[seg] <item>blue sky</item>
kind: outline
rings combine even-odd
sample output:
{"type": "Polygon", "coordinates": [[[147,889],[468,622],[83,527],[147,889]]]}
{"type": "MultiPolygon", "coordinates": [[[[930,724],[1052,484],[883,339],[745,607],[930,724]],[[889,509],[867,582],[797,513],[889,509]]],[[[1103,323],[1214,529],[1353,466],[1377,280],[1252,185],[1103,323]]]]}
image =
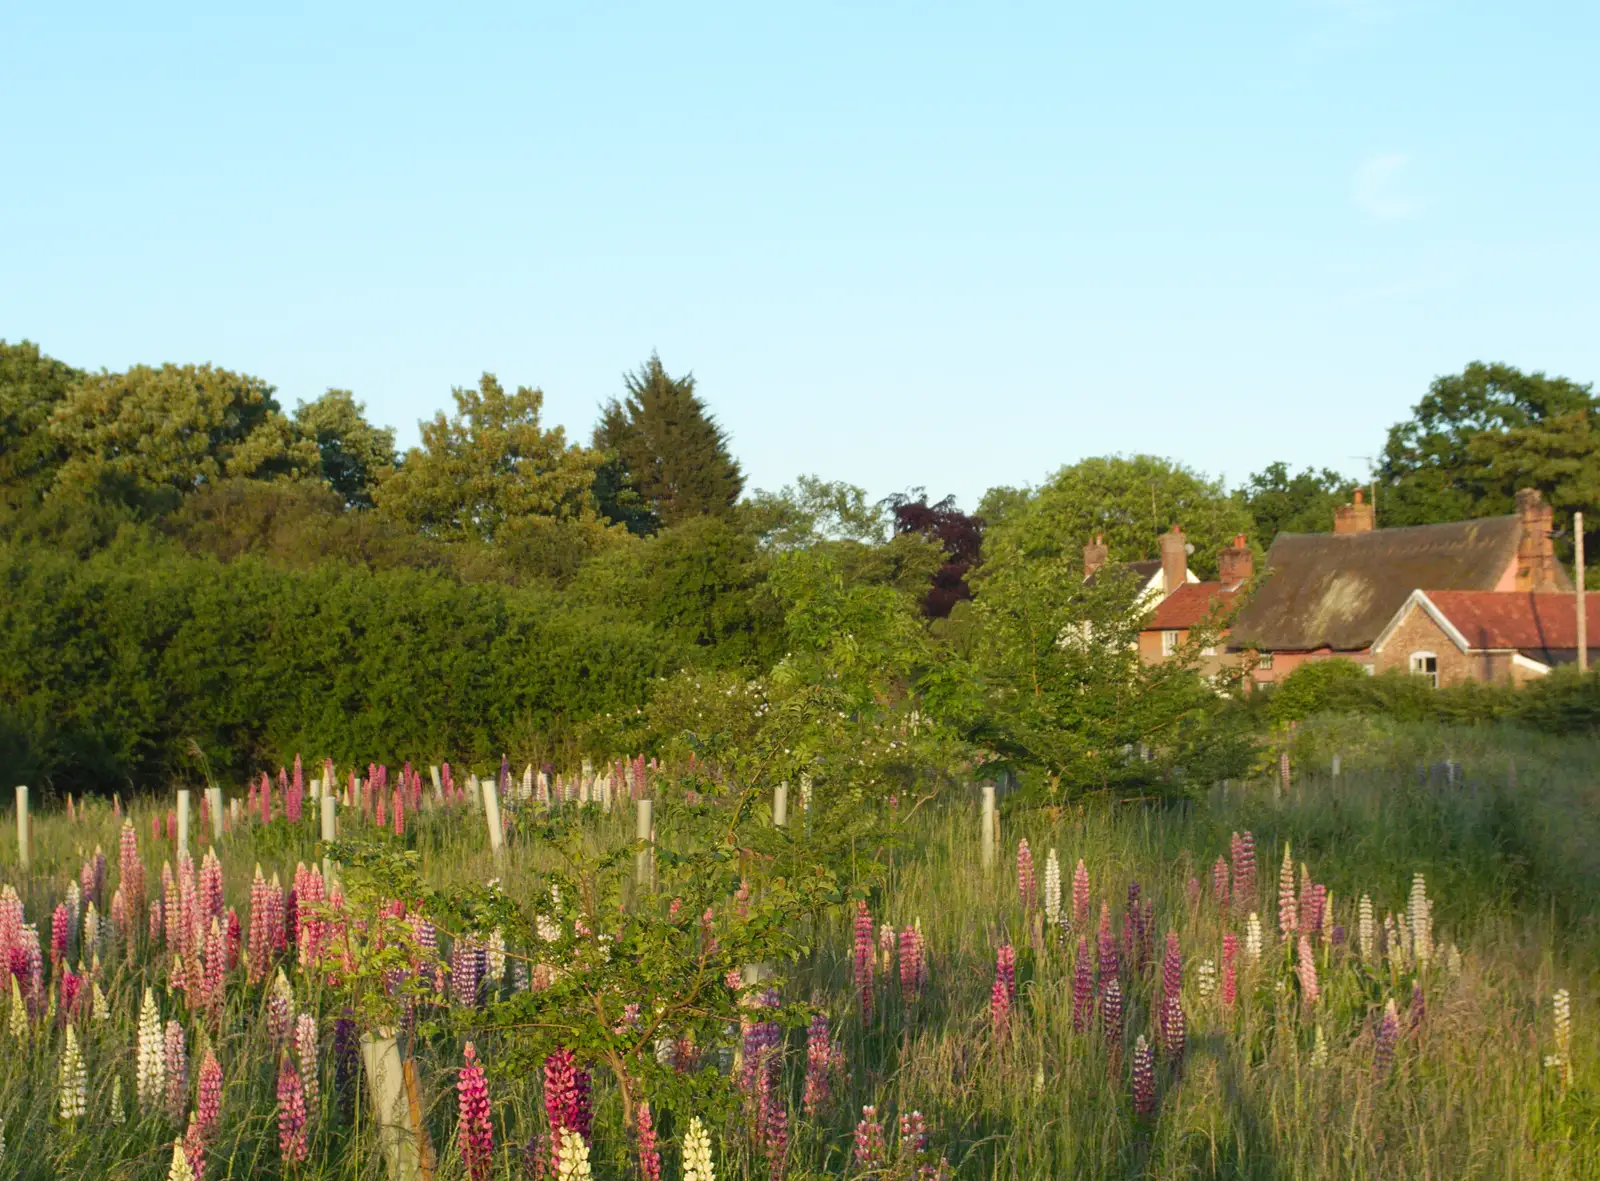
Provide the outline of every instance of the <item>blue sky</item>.
{"type": "Polygon", "coordinates": [[[1083,455],[1149,450],[1235,482],[1273,459],[1359,471],[1432,378],[1477,358],[1600,380],[1600,10],[1595,5],[1384,0],[1252,0],[1248,3],[354,6],[8,4],[1,12],[0,338],[29,338],[73,364],[117,369],[139,361],[210,361],[272,380],[286,406],[336,385],[352,389],[403,438],[483,370],[546,390],[549,419],[587,439],[598,404],[654,348],[672,372],[692,368],[756,486],[775,487],[803,471],[862,484],[876,496],[917,484],[972,504],[987,486],[1032,483],[1083,455]]]}

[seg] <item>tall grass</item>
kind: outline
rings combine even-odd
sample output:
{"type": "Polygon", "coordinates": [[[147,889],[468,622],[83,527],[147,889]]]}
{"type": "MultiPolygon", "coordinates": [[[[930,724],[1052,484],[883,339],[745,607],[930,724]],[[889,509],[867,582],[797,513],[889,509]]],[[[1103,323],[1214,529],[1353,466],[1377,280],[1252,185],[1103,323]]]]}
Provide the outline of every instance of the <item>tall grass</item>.
{"type": "MultiPolygon", "coordinates": [[[[875,1105],[892,1143],[895,1118],[920,1110],[937,1151],[965,1178],[1590,1178],[1600,1176],[1600,794],[1588,770],[1600,763],[1600,744],[1515,731],[1319,720],[1300,728],[1295,785],[1281,798],[1269,782],[1216,788],[1205,801],[1004,813],[1000,851],[991,870],[981,865],[975,800],[952,798],[919,808],[883,855],[887,870],[868,900],[874,924],[920,925],[928,947],[930,979],[919,998],[901,996],[892,965],[879,965],[874,1021],[862,1024],[853,984],[852,915],[832,914],[813,933],[814,954],[789,972],[786,994],[822,1006],[843,1040],[849,1074],[836,1104],[814,1123],[800,1115],[799,1086],[804,1063],[803,1029],[788,1035],[788,1077],[796,1127],[786,1177],[852,1175],[851,1142],[862,1105],[875,1105]],[[1182,1066],[1159,1059],[1157,1112],[1136,1118],[1129,1097],[1130,1048],[1139,1034],[1152,1038],[1158,966],[1126,973],[1125,1043],[1114,1071],[1099,1032],[1074,1033],[1070,984],[1078,934],[1092,934],[1105,900],[1120,926],[1130,883],[1154,904],[1156,948],[1174,930],[1183,952],[1188,1039],[1182,1066]],[[1199,994],[1199,963],[1222,964],[1222,937],[1243,919],[1211,900],[1210,868],[1236,831],[1252,830],[1258,865],[1257,911],[1267,946],[1259,963],[1241,959],[1237,1005],[1199,994]],[[1318,945],[1321,997],[1314,1007],[1303,1000],[1277,933],[1276,875],[1285,842],[1332,895],[1344,947],[1318,945]],[[1353,943],[1356,900],[1367,893],[1380,916],[1404,911],[1414,872],[1424,873],[1432,900],[1438,960],[1422,970],[1361,960],[1353,943]],[[1040,869],[1051,848],[1068,878],[1080,857],[1091,875],[1090,931],[1061,933],[1019,898],[1012,856],[1026,836],[1040,869]],[[1018,949],[1018,995],[1004,1036],[996,1036],[988,1014],[997,946],[1018,949]],[[1554,1050],[1551,997],[1566,987],[1573,1009],[1570,1080],[1544,1061],[1554,1050]],[[1390,1071],[1375,1071],[1376,1021],[1392,997],[1402,1029],[1390,1071]],[[1425,1015],[1413,1031],[1413,985],[1420,985],[1425,1015]],[[1342,775],[1329,775],[1331,754],[1342,755],[1342,775]],[[1461,768],[1447,776],[1434,768],[1449,759],[1461,768]]],[[[165,1178],[174,1136],[183,1130],[161,1114],[140,1116],[133,1100],[133,1051],[139,990],[161,979],[161,965],[116,956],[105,965],[111,1019],[85,1023],[84,1051],[90,1066],[90,1118],[64,1127],[53,1115],[60,1031],[37,1028],[0,1057],[1,1176],[165,1178]],[[114,1127],[107,1118],[114,1079],[119,1078],[128,1122],[114,1127]]],[[[297,979],[297,1002],[319,1015],[325,1045],[322,1087],[310,1158],[297,1172],[283,1172],[274,1115],[277,1058],[265,1027],[261,990],[232,986],[226,1033],[214,1042],[226,1079],[221,1127],[206,1177],[356,1180],[384,1175],[365,1116],[338,1116],[326,1051],[333,998],[297,979]]],[[[101,844],[115,885],[116,827],[103,804],[73,824],[55,809],[37,818],[33,869],[23,875],[13,840],[0,851],[0,881],[13,884],[47,943],[50,913],[84,857],[101,844]]],[[[524,845],[497,867],[489,854],[479,814],[446,810],[409,817],[407,841],[439,884],[500,877],[512,894],[527,890],[544,856],[524,845]]],[[[245,827],[223,841],[227,899],[244,917],[249,881],[258,862],[288,879],[296,862],[317,856],[311,829],[245,827]]],[[[497,1140],[496,1177],[522,1177],[521,1143],[540,1125],[538,1080],[496,1072],[497,1034],[474,1038],[489,1068],[497,1140]]],[[[453,1138],[458,1040],[423,1038],[416,1048],[442,1178],[462,1176],[453,1138]]],[[[596,1175],[633,1176],[626,1137],[614,1099],[600,1079],[594,1152],[596,1175]]],[[[719,1176],[769,1175],[736,1126],[714,1129],[719,1176]]],[[[589,819],[597,848],[631,839],[630,820],[619,813],[589,819]]],[[[148,872],[157,882],[166,842],[150,843],[148,803],[133,814],[148,872]]],[[[691,1112],[659,1112],[669,1142],[691,1112]]],[[[659,810],[661,839],[671,840],[671,807],[659,810]]],[[[669,1144],[667,1177],[676,1177],[676,1144],[669,1144]]]]}

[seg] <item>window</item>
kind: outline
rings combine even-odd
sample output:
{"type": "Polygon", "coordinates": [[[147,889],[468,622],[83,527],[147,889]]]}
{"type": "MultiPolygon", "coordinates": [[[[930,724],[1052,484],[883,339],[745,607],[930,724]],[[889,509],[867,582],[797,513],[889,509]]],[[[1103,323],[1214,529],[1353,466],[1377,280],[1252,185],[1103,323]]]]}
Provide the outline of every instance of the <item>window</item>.
{"type": "Polygon", "coordinates": [[[1161,650],[1163,658],[1172,656],[1178,645],[1179,632],[1175,630],[1164,630],[1161,634],[1161,650]]]}
{"type": "Polygon", "coordinates": [[[1273,669],[1273,654],[1270,652],[1259,652],[1257,666],[1259,669],[1269,671],[1273,669]]]}
{"type": "Polygon", "coordinates": [[[1433,688],[1438,688],[1438,661],[1435,653],[1426,651],[1421,651],[1410,654],[1410,670],[1412,675],[1425,677],[1433,688]]]}

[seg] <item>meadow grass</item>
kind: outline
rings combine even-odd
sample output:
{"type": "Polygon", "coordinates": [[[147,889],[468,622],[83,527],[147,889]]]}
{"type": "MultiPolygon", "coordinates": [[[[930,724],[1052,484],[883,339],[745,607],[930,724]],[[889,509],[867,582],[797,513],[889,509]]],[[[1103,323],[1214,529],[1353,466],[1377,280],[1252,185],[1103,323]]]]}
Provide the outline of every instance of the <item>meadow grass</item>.
{"type": "MultiPolygon", "coordinates": [[[[832,1108],[810,1121],[799,1110],[805,1030],[790,1031],[785,1042],[794,1133],[783,1176],[853,1176],[852,1135],[863,1105],[875,1105],[892,1146],[899,1115],[920,1111],[954,1175],[966,1178],[1590,1178],[1600,1176],[1600,1092],[1595,983],[1600,967],[1600,792],[1589,770],[1600,762],[1600,743],[1491,728],[1461,729],[1324,718],[1297,734],[1295,785],[1281,797],[1267,781],[1231,785],[1188,803],[1003,810],[999,853],[987,871],[980,862],[976,800],[965,792],[918,807],[878,856],[886,868],[867,899],[873,925],[921,926],[929,976],[919,996],[902,995],[892,960],[875,963],[874,1020],[859,1020],[851,911],[820,916],[806,960],[781,971],[787,999],[809,999],[830,1015],[849,1070],[832,1108]],[[1130,882],[1153,907],[1155,962],[1125,972],[1126,1030],[1115,1070],[1098,1028],[1073,1032],[1074,948],[1108,903],[1120,939],[1130,882]],[[1255,834],[1258,913],[1267,938],[1259,961],[1240,953],[1237,1003],[1200,992],[1200,962],[1221,966],[1223,934],[1244,935],[1243,915],[1212,899],[1211,865],[1244,830],[1255,834]],[[1344,944],[1315,939],[1321,997],[1308,1006],[1278,933],[1277,882],[1284,844],[1330,892],[1344,944]],[[1180,1066],[1157,1056],[1155,1114],[1135,1115],[1127,1077],[1135,1037],[1153,1037],[1162,941],[1172,930],[1182,950],[1187,1049],[1180,1066]],[[1368,893],[1378,914],[1403,915],[1418,871],[1432,901],[1435,959],[1423,966],[1355,954],[1356,899],[1368,893]],[[1073,866],[1082,858],[1092,887],[1089,928],[1062,931],[1019,897],[1014,853],[1026,837],[1041,881],[1049,850],[1058,851],[1069,908],[1073,866]],[[998,947],[1016,948],[1017,993],[1006,1032],[998,1036],[989,1013],[998,947]],[[1551,996],[1569,989],[1573,1020],[1568,1069],[1545,1064],[1555,1049],[1551,996]],[[1392,998],[1401,1024],[1391,1069],[1375,1070],[1376,1023],[1392,998]],[[1414,986],[1424,1013],[1413,1028],[1414,986]]],[[[61,1031],[36,1025],[21,1039],[0,1031],[0,1108],[6,1146],[0,1176],[165,1178],[181,1123],[134,1104],[134,1051],[140,990],[162,979],[162,963],[110,954],[102,967],[110,1019],[80,1023],[89,1071],[89,1117],[65,1125],[55,1114],[61,1031]],[[126,1124],[110,1122],[111,1092],[119,1078],[126,1124]]],[[[223,1114],[205,1177],[376,1179],[384,1173],[364,1112],[337,1113],[326,1048],[337,999],[296,974],[297,1003],[320,1018],[324,1066],[308,1161],[285,1170],[278,1152],[274,1087],[278,1064],[258,988],[232,987],[224,1033],[213,1043],[225,1074],[223,1114]]],[[[97,843],[106,851],[115,887],[117,828],[107,805],[93,802],[74,824],[54,807],[37,816],[32,870],[21,873],[13,839],[0,846],[0,882],[13,885],[48,945],[50,913],[97,843]]],[[[515,897],[546,864],[547,851],[515,844],[503,865],[491,859],[479,813],[453,809],[410,816],[406,841],[440,885],[499,878],[515,897]]],[[[312,826],[244,826],[222,842],[226,900],[244,916],[255,864],[284,877],[317,857],[312,826]]],[[[497,1033],[475,1039],[490,1071],[499,1178],[524,1177],[520,1147],[543,1118],[538,1079],[496,1071],[497,1033]]],[[[415,1046],[441,1178],[464,1175],[453,1132],[460,1039],[436,1036],[415,1046]]],[[[595,1175],[635,1176],[617,1102],[602,1078],[596,1079],[595,1175]]],[[[720,1177],[769,1176],[738,1125],[713,1129],[720,1177]]],[[[168,844],[149,839],[153,800],[130,805],[149,879],[157,884],[168,844]]],[[[597,848],[628,843],[632,821],[620,813],[587,819],[597,848]]],[[[659,1113],[669,1142],[691,1113],[659,1113]]],[[[660,840],[671,842],[672,807],[657,806],[660,840]]],[[[676,1144],[668,1144],[666,1177],[678,1177],[676,1144]]]]}

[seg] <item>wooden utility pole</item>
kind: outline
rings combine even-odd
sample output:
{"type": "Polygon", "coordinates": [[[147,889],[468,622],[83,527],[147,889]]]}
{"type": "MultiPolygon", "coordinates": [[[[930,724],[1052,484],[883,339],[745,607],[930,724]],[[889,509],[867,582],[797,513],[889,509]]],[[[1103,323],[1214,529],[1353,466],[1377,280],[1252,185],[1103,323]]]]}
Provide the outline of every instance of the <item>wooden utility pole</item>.
{"type": "Polygon", "coordinates": [[[1583,512],[1575,512],[1574,517],[1576,625],[1577,629],[1577,660],[1580,674],[1588,671],[1585,574],[1584,535],[1583,512]]]}

